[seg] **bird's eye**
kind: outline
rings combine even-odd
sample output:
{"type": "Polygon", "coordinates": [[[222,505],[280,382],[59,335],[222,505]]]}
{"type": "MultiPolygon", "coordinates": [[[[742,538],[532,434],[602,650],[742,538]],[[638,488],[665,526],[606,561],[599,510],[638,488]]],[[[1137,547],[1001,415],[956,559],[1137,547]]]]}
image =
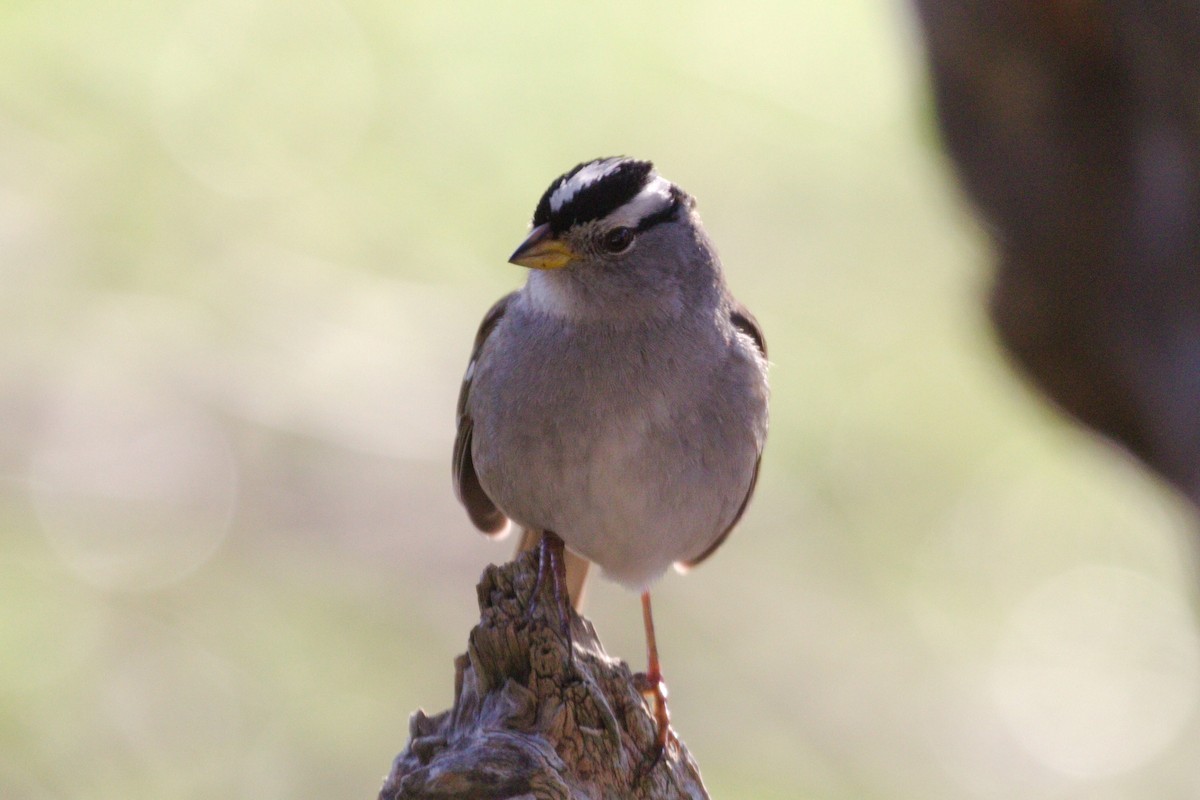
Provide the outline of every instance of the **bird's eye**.
{"type": "Polygon", "coordinates": [[[625,227],[617,227],[606,233],[603,239],[603,247],[608,253],[617,254],[626,251],[632,245],[634,238],[634,232],[631,228],[625,227]]]}

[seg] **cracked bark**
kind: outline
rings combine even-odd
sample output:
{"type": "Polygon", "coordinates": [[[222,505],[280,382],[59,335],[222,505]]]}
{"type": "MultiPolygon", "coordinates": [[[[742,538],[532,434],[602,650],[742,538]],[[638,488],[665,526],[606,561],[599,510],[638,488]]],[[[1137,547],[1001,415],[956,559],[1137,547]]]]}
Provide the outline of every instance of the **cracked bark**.
{"type": "Polygon", "coordinates": [[[470,632],[467,653],[455,659],[455,699],[452,708],[432,717],[419,710],[410,717],[409,743],[396,758],[379,796],[380,800],[463,798],[523,800],[602,798],[708,798],[698,768],[682,742],[670,746],[659,762],[648,769],[655,738],[653,714],[638,690],[639,679],[625,663],[607,656],[590,622],[570,611],[575,656],[571,662],[549,581],[545,581],[533,614],[526,610],[537,572],[536,552],[527,552],[510,564],[487,567],[477,588],[481,622],[470,632]]]}

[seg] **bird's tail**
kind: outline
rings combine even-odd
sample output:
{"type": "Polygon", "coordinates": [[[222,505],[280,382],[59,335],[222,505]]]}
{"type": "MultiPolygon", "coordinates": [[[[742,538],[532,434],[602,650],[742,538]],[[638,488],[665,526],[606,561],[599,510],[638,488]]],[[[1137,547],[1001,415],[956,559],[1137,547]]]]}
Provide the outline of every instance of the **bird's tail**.
{"type": "MultiPolygon", "coordinates": [[[[577,612],[581,610],[588,573],[591,564],[588,560],[569,549],[564,549],[567,590],[572,604],[577,612]]],[[[537,548],[541,539],[542,532],[534,529],[522,528],[516,555],[537,548]]]]}

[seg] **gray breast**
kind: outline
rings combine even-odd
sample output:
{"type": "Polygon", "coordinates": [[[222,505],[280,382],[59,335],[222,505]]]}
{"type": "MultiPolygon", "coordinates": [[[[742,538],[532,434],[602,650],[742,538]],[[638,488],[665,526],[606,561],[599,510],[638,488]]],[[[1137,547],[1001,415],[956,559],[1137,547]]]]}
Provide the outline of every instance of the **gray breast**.
{"type": "Polygon", "coordinates": [[[515,307],[489,339],[487,364],[477,370],[470,400],[475,424],[474,457],[481,484],[501,509],[519,524],[555,530],[572,547],[603,567],[614,578],[630,585],[647,583],[675,562],[699,555],[727,527],[744,498],[765,433],[766,393],[760,365],[717,325],[694,322],[687,329],[662,321],[631,327],[568,327],[559,319],[515,307]]]}

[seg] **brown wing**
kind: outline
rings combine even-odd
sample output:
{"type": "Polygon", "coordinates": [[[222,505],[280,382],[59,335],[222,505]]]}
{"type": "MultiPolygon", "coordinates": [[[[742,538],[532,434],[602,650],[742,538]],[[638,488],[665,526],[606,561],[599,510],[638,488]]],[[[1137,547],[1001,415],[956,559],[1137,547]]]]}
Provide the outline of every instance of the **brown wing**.
{"type": "Polygon", "coordinates": [[[495,303],[485,316],[476,335],[472,352],[460,391],[457,406],[457,431],[453,450],[452,467],[454,487],[456,495],[465,508],[473,524],[484,533],[491,535],[499,533],[505,529],[507,520],[481,486],[473,464],[472,449],[473,420],[467,412],[468,398],[477,361],[488,336],[502,317],[513,294],[509,294],[495,303]]]}
{"type": "Polygon", "coordinates": [[[764,359],[768,358],[768,353],[765,338],[757,320],[751,312],[735,300],[730,317],[732,323],[738,331],[747,335],[755,342],[764,359]]]}
{"type": "MultiPolygon", "coordinates": [[[[686,568],[692,568],[703,562],[721,546],[743,515],[755,490],[761,461],[761,452],[755,463],[751,479],[745,496],[729,526],[705,551],[695,558],[681,563],[686,568]]],[[[735,301],[735,305],[731,312],[731,322],[739,332],[746,334],[755,342],[764,359],[768,356],[764,335],[755,317],[743,306],[735,301]]]]}

